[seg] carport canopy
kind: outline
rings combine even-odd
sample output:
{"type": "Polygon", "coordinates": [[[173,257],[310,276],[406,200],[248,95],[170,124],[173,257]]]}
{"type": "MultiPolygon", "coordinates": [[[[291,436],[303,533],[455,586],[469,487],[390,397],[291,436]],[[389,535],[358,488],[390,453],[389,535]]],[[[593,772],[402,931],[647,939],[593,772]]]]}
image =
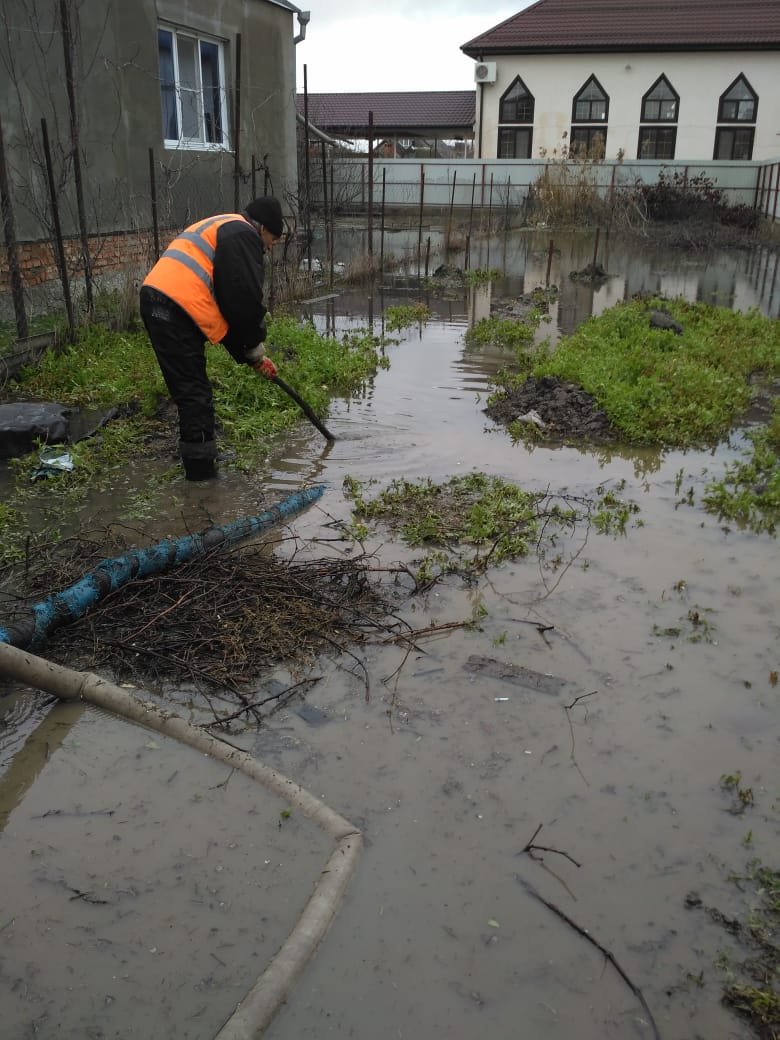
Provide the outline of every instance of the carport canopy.
{"type": "Polygon", "coordinates": [[[475,112],[475,92],[471,90],[438,92],[434,91],[370,93],[321,93],[297,95],[297,109],[301,118],[308,116],[309,125],[334,138],[343,139],[346,148],[373,139],[375,152],[391,158],[423,155],[427,157],[469,157],[473,151],[475,112]],[[370,133],[370,120],[374,129],[370,133]]]}

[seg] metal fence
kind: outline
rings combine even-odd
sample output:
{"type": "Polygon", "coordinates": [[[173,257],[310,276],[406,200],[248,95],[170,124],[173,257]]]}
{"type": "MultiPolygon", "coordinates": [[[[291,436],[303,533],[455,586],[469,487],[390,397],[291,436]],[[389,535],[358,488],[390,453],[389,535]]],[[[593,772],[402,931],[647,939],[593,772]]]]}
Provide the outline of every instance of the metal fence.
{"type": "MultiPolygon", "coordinates": [[[[311,241],[315,224],[332,239],[334,220],[351,215],[366,223],[369,253],[379,226],[415,228],[421,253],[423,224],[434,222],[466,234],[537,225],[544,192],[556,192],[571,203],[571,221],[599,226],[605,217],[588,213],[594,197],[607,207],[644,185],[653,185],[663,176],[694,185],[702,178],[712,183],[731,205],[743,206],[773,222],[780,218],[780,163],[601,161],[439,159],[423,160],[342,156],[323,143],[298,164],[302,181],[296,194],[287,191],[285,201],[291,224],[283,249],[275,255],[273,279],[284,285],[302,266],[311,270],[311,241]]],[[[10,177],[0,120],[0,186],[5,250],[0,250],[0,290],[4,315],[13,314],[20,339],[28,335],[28,314],[64,308],[71,333],[78,322],[77,310],[93,313],[96,290],[113,278],[134,294],[138,282],[167,244],[185,225],[204,216],[243,207],[250,198],[276,190],[263,157],[247,156],[240,168],[229,153],[148,153],[147,184],[114,185],[116,215],[106,231],[96,214],[105,212],[106,185],[92,183],[85,174],[80,191],[74,191],[74,172],[57,149],[52,159],[44,120],[40,129],[40,161],[26,182],[15,166],[10,177]]]]}
{"type": "Polygon", "coordinates": [[[780,220],[780,160],[769,163],[747,162],[602,161],[492,160],[383,160],[341,157],[322,167],[312,164],[308,192],[312,206],[348,213],[367,213],[371,206],[389,211],[410,212],[420,209],[460,215],[475,208],[507,209],[515,222],[521,222],[537,187],[547,177],[563,193],[574,193],[586,186],[595,190],[604,202],[642,185],[655,185],[661,176],[694,186],[703,179],[715,185],[729,205],[746,205],[772,221],[780,220]]]}

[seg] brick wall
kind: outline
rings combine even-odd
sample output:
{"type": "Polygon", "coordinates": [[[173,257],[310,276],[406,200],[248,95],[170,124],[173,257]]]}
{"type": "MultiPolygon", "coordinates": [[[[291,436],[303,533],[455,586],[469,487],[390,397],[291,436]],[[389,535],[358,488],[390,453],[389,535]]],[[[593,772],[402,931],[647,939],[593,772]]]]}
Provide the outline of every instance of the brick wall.
{"type": "MultiPolygon", "coordinates": [[[[92,236],[88,239],[93,276],[99,278],[100,274],[118,273],[125,269],[141,270],[150,267],[153,261],[153,237],[151,232],[124,232],[97,236],[92,236]]],[[[17,243],[16,250],[24,288],[43,286],[50,282],[58,282],[59,276],[51,243],[47,241],[17,243]]],[[[64,247],[69,275],[77,273],[80,269],[81,245],[80,239],[71,238],[64,241],[64,247]]],[[[7,249],[3,245],[0,249],[0,293],[10,291],[7,249]]]]}

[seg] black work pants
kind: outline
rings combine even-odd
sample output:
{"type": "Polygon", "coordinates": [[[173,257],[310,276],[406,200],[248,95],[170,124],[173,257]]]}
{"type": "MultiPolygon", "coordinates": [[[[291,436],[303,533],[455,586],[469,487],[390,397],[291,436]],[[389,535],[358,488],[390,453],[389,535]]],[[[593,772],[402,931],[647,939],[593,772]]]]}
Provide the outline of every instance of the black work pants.
{"type": "Polygon", "coordinates": [[[179,418],[180,452],[183,458],[214,459],[216,455],[213,391],[206,371],[205,344],[203,332],[180,307],[156,290],[143,287],[140,294],[140,312],[168,390],[178,410],[179,418]]]}

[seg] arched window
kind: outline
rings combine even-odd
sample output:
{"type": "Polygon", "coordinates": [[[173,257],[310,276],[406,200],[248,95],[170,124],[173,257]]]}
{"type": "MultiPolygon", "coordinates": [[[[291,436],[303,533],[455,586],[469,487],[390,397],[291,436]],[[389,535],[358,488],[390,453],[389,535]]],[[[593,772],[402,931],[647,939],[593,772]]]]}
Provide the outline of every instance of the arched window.
{"type": "Polygon", "coordinates": [[[499,123],[533,123],[535,100],[521,79],[517,77],[501,98],[499,113],[499,123]]]}
{"type": "Polygon", "coordinates": [[[748,160],[752,158],[758,102],[758,97],[743,74],[736,78],[719,99],[718,116],[718,123],[727,125],[718,125],[716,129],[714,159],[737,160],[748,160]]]}
{"type": "Polygon", "coordinates": [[[676,142],[676,126],[667,125],[677,123],[679,112],[679,96],[664,75],[661,75],[642,99],[641,120],[638,143],[637,158],[656,159],[674,159],[676,142]]]}
{"type": "Polygon", "coordinates": [[[514,81],[501,98],[499,105],[498,151],[498,158],[531,158],[535,99],[519,76],[514,81]]]}
{"type": "Polygon", "coordinates": [[[719,104],[718,117],[718,123],[734,122],[743,123],[755,123],[757,111],[758,97],[743,75],[740,75],[721,96],[719,104]]]}
{"type": "Polygon", "coordinates": [[[609,98],[595,76],[591,76],[574,98],[572,110],[572,125],[570,135],[570,149],[573,153],[588,158],[603,159],[606,151],[607,125],[609,104],[609,98]]]}

